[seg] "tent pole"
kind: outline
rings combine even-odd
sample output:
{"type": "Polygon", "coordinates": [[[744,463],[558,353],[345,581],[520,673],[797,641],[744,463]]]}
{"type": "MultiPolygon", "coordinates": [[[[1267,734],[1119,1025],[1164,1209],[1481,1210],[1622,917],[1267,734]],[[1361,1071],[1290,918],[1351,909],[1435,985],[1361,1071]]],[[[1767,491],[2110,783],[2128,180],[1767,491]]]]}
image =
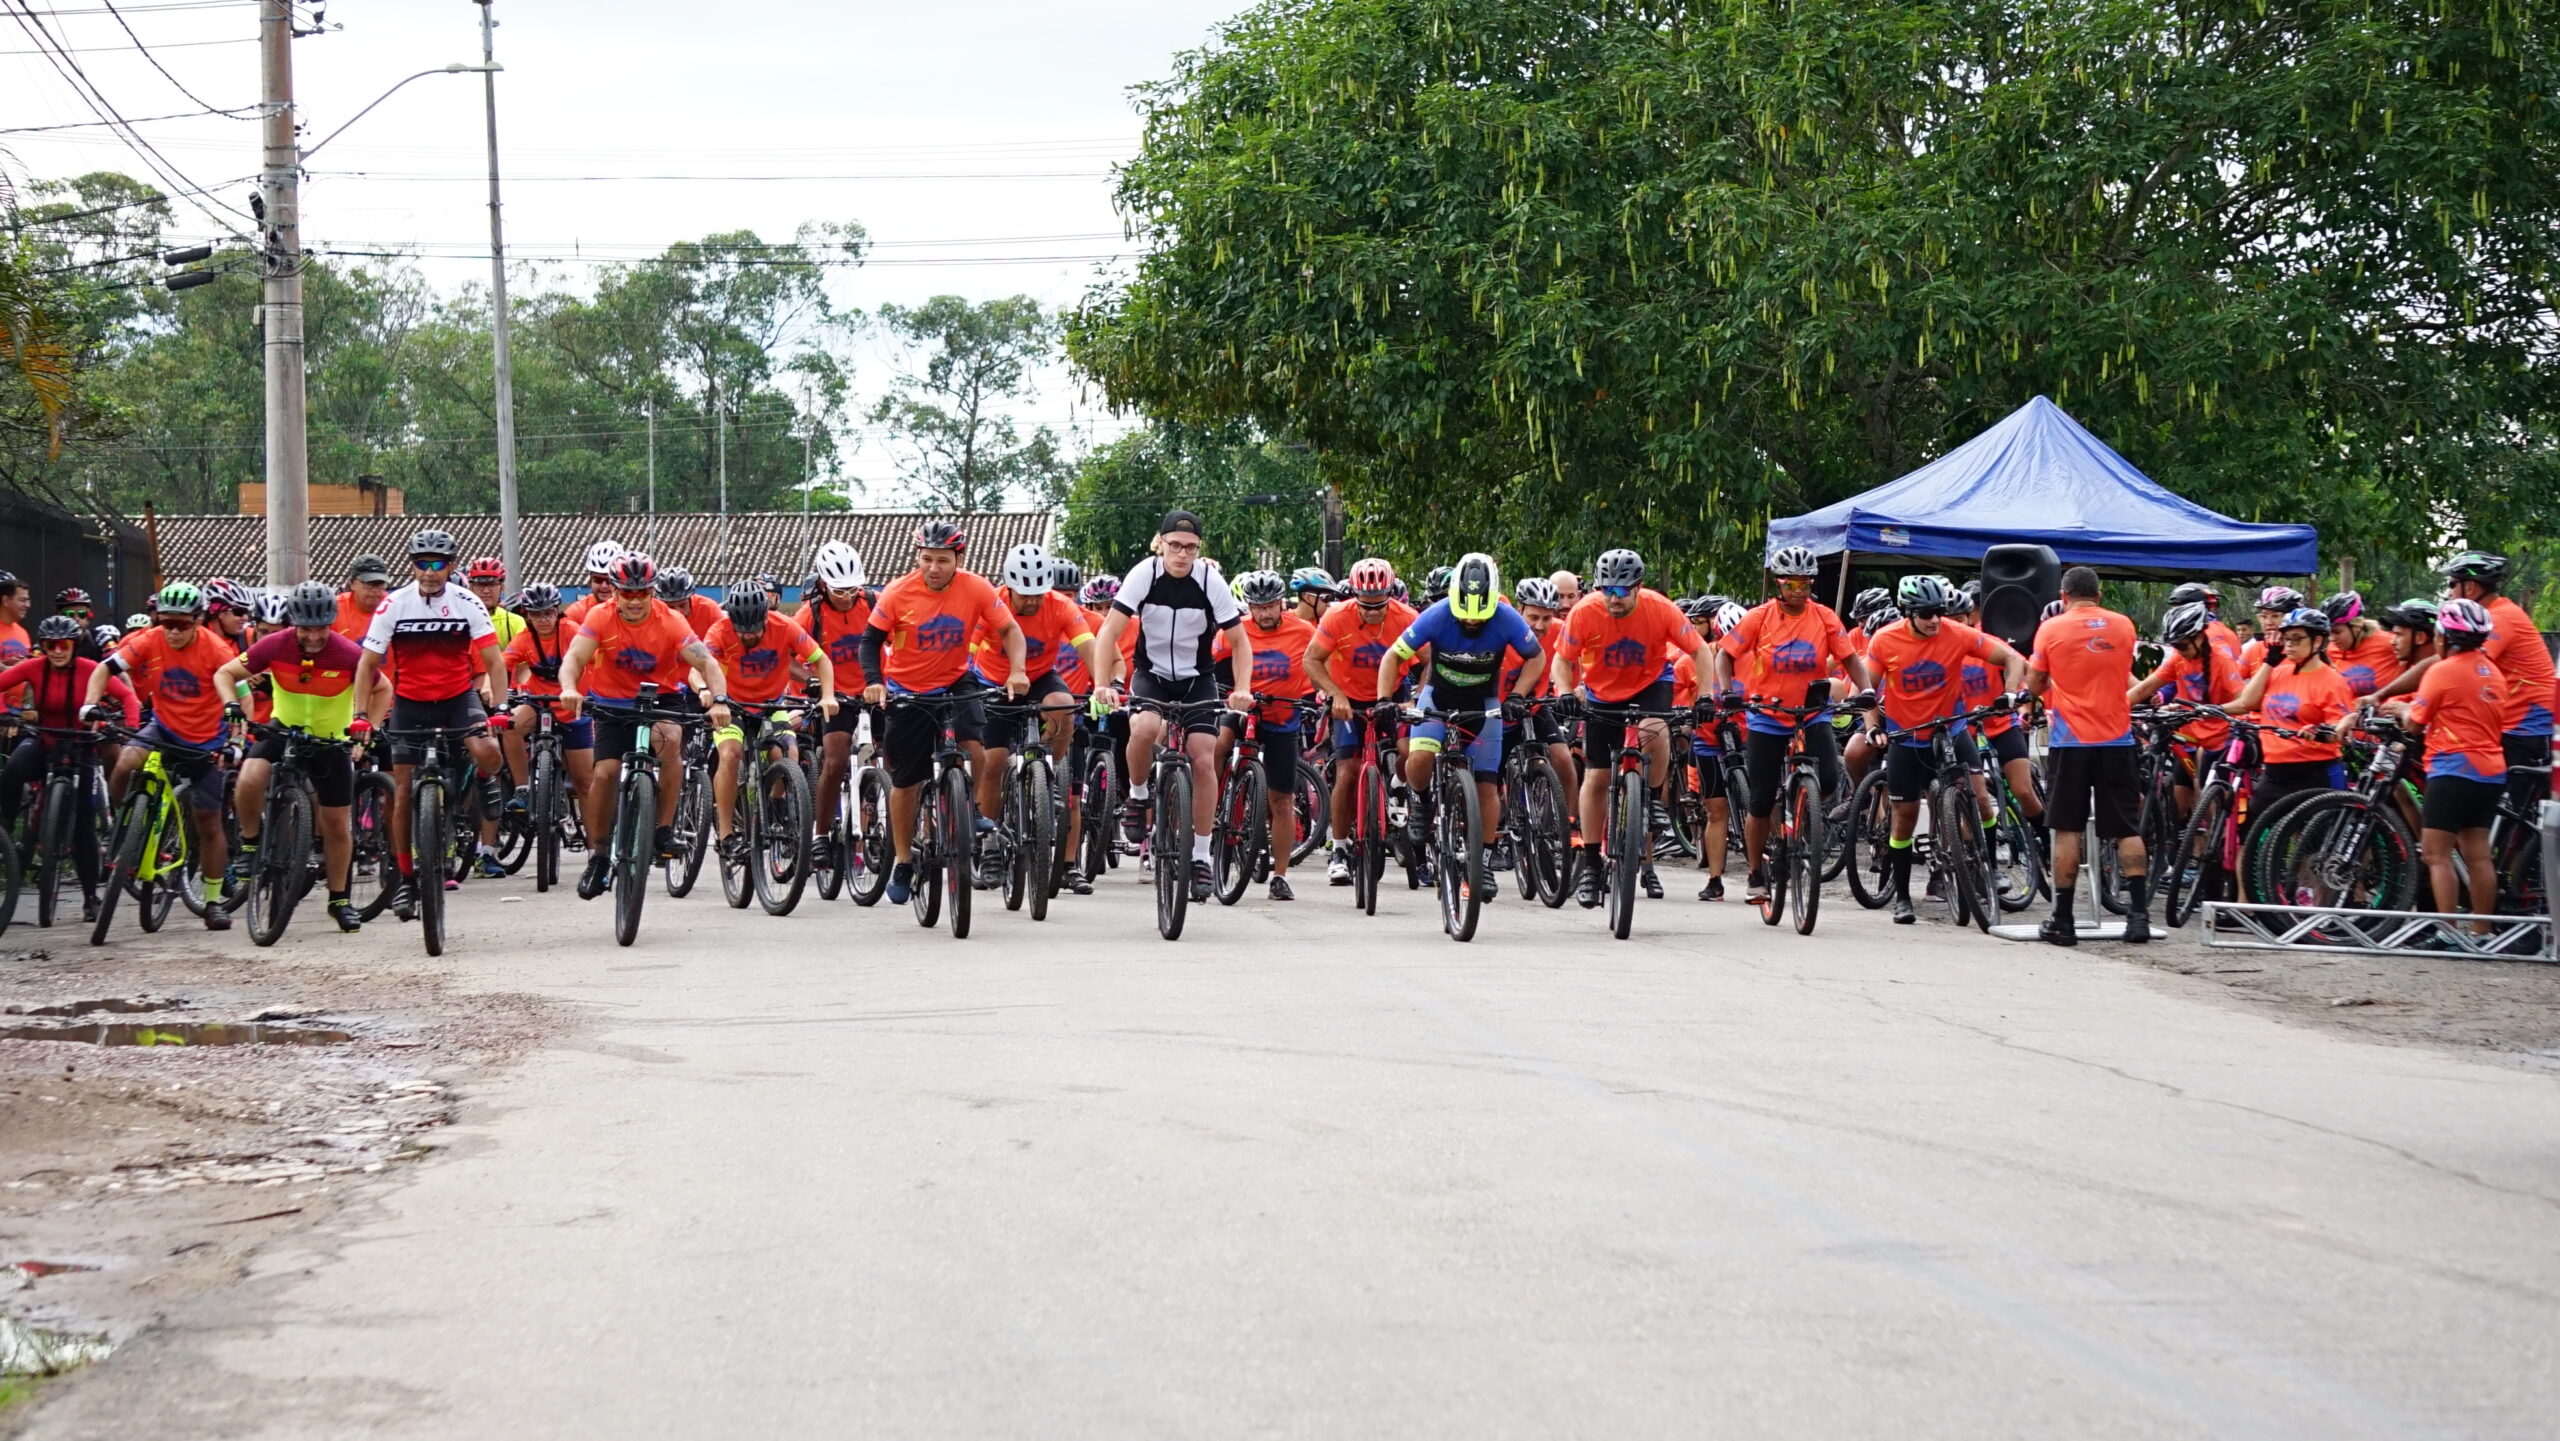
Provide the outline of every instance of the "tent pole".
{"type": "Polygon", "coordinates": [[[1840,565],[1839,580],[1836,588],[1834,609],[1835,614],[1845,614],[1849,571],[1852,552],[1844,548],[1840,565]]]}

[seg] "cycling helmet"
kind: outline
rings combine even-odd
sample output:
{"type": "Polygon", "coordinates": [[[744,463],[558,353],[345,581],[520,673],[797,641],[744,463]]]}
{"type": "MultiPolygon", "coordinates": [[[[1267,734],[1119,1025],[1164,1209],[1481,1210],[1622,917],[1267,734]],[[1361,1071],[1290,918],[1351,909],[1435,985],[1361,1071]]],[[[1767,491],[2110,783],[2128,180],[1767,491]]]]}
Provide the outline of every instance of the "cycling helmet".
{"type": "Polygon", "coordinates": [[[867,580],[861,556],[848,542],[832,539],[819,547],[815,559],[815,570],[820,583],[830,589],[854,589],[865,585],[867,580]]]}
{"type": "Polygon", "coordinates": [[[1766,565],[1768,572],[1781,578],[1812,578],[1818,573],[1818,560],[1808,546],[1790,545],[1776,549],[1769,555],[1766,565]]]}
{"type": "Polygon", "coordinates": [[[966,553],[967,537],[963,528],[955,522],[944,520],[928,520],[920,525],[916,533],[914,546],[916,550],[945,549],[958,553],[966,553]]]}
{"type": "Polygon", "coordinates": [[[750,587],[742,587],[730,593],[724,601],[723,610],[729,622],[736,631],[743,633],[757,631],[765,626],[771,607],[763,591],[750,587]]]}
{"type": "Polygon", "coordinates": [[[1853,622],[1863,622],[1866,617],[1875,611],[1893,603],[1893,595],[1883,587],[1868,587],[1860,591],[1852,601],[1849,610],[1848,619],[1853,622]]]}
{"type": "Polygon", "coordinates": [[[689,572],[682,567],[670,565],[659,570],[656,586],[659,598],[673,605],[683,602],[694,590],[694,582],[689,572]]]}
{"type": "Polygon", "coordinates": [[[2332,622],[2326,613],[2319,609],[2306,606],[2295,608],[2284,617],[2279,627],[2280,631],[2298,629],[2309,631],[2316,639],[2325,642],[2333,630],[2332,622]]]}
{"type": "Polygon", "coordinates": [[[1943,577],[1931,573],[1904,576],[1898,583],[1895,604],[1906,617],[1942,617],[1953,606],[1955,597],[1954,587],[1943,577]]]}
{"type": "Polygon", "coordinates": [[[123,630],[112,624],[101,623],[91,633],[92,640],[101,651],[111,650],[119,644],[123,636],[123,630]]]}
{"type": "Polygon", "coordinates": [[[473,582],[492,580],[503,583],[507,577],[505,566],[498,557],[482,556],[470,560],[464,568],[465,579],[473,582]]]}
{"type": "Polygon", "coordinates": [[[1862,628],[1867,635],[1872,637],[1903,618],[1899,610],[1889,605],[1870,614],[1862,624],[1862,628]]]}
{"type": "Polygon", "coordinates": [[[126,618],[123,628],[125,632],[134,632],[150,628],[156,624],[154,617],[150,612],[136,612],[126,618]]]}
{"type": "Polygon", "coordinates": [[[1076,563],[1065,559],[1052,557],[1052,582],[1054,589],[1071,597],[1077,593],[1083,582],[1081,567],[1076,563]]]}
{"type": "Polygon", "coordinates": [[[2503,582],[2509,563],[2505,556],[2477,550],[2466,550],[2454,556],[2438,567],[2438,573],[2451,581],[2467,580],[2496,585],[2503,582]]]}
{"type": "Polygon", "coordinates": [[[1406,582],[1400,577],[1393,581],[1389,587],[1389,594],[1392,599],[1401,602],[1409,601],[1411,597],[1406,582]]]}
{"type": "Polygon", "coordinates": [[[2320,607],[2334,623],[2341,624],[2359,619],[2363,613],[2363,600],[2359,592],[2342,591],[2330,596],[2322,602],[2320,607]]]}
{"type": "Polygon", "coordinates": [[[1016,545],[1007,555],[1002,568],[1002,583],[1018,597],[1042,596],[1051,591],[1056,585],[1055,565],[1043,547],[1033,543],[1016,545]]]}
{"type": "Polygon", "coordinates": [[[1978,609],[1978,591],[1972,583],[1955,590],[1948,611],[1948,616],[1960,618],[1973,615],[1978,609]]]}
{"type": "MultiPolygon", "coordinates": [[[[289,593],[282,590],[270,590],[259,593],[254,603],[254,621],[262,627],[282,627],[292,623],[289,593]]],[[[314,621],[310,624],[334,624],[336,609],[335,595],[323,584],[321,588],[330,608],[330,619],[326,621],[314,621]]]]}
{"type": "Polygon", "coordinates": [[[1619,548],[1602,552],[1596,561],[1591,583],[1594,588],[1639,585],[1646,571],[1641,555],[1632,549],[1619,548]]]}
{"type": "Polygon", "coordinates": [[[337,619],[338,603],[336,595],[327,584],[306,581],[295,586],[283,596],[287,621],[296,626],[332,626],[337,619]]]}
{"type": "Polygon", "coordinates": [[[2203,604],[2209,610],[2218,605],[2219,597],[2218,591],[2206,584],[2198,582],[2186,582],[2174,587],[2167,599],[2167,605],[2174,608],[2190,604],[2203,604]]]}
{"type": "Polygon", "coordinates": [[[413,533],[407,552],[411,557],[426,556],[437,556],[449,559],[459,555],[459,541],[448,531],[436,528],[426,528],[413,533]]]}
{"type": "Polygon", "coordinates": [[[2470,650],[2484,644],[2491,636],[2493,623],[2486,609],[2475,600],[2453,599],[2442,603],[2437,614],[2436,629],[2442,646],[2449,651],[2470,650]]]}
{"type": "Polygon", "coordinates": [[[206,608],[211,613],[235,612],[247,613],[253,605],[253,598],[245,587],[238,582],[226,577],[217,576],[209,579],[203,585],[206,608]]]}
{"type": "Polygon", "coordinates": [[[599,540],[590,546],[585,557],[585,572],[591,576],[609,576],[615,563],[626,551],[620,543],[610,540],[599,540]]]}
{"type": "Polygon", "coordinates": [[[1249,606],[1282,602],[1288,597],[1286,581],[1274,570],[1255,570],[1240,576],[1235,587],[1236,596],[1249,606]]]}
{"type": "Polygon", "coordinates": [[[660,570],[653,558],[640,551],[625,551],[616,559],[607,575],[611,583],[619,590],[655,589],[660,570]]]}
{"type": "Polygon", "coordinates": [[[1442,565],[1431,568],[1423,577],[1422,590],[1426,603],[1435,603],[1449,595],[1453,572],[1453,567],[1442,565]]]}
{"type": "Polygon", "coordinates": [[[1299,568],[1289,577],[1288,588],[1292,596],[1311,590],[1321,595],[1330,595],[1336,588],[1333,577],[1320,567],[1308,566],[1299,568]]]}
{"type": "Polygon", "coordinates": [[[163,588],[155,597],[154,614],[182,614],[200,616],[206,612],[207,603],[204,594],[198,587],[184,582],[173,582],[163,588]]]}
{"type": "Polygon", "coordinates": [[[36,638],[41,645],[63,640],[78,640],[84,629],[79,621],[67,615],[56,614],[45,618],[39,622],[36,628],[36,638]]]}
{"type": "Polygon", "coordinates": [[[560,610],[563,604],[562,593],[558,587],[545,583],[537,583],[526,587],[517,599],[516,608],[521,615],[560,610]]]}
{"type": "Polygon", "coordinates": [[[1108,606],[1115,600],[1120,588],[1120,577],[1103,573],[1087,580],[1080,597],[1081,603],[1089,608],[1100,609],[1108,606]]]}
{"type": "Polygon", "coordinates": [[[759,572],[753,583],[755,588],[767,595],[769,603],[778,601],[782,588],[779,578],[771,572],[759,572]]]}
{"type": "Polygon", "coordinates": [[[59,592],[53,601],[57,610],[75,607],[94,609],[95,601],[88,591],[78,586],[69,586],[59,592]]]}
{"type": "Polygon", "coordinates": [[[2424,597],[2411,597],[2385,613],[2385,623],[2396,628],[2416,630],[2432,633],[2436,627],[2439,613],[2439,604],[2435,599],[2424,597]]]}
{"type": "Polygon", "coordinates": [[[1707,633],[1709,638],[1720,640],[1743,623],[1747,615],[1746,609],[1736,601],[1729,599],[1709,598],[1716,602],[1707,620],[1707,633]]]}
{"type": "Polygon", "coordinates": [[[1550,610],[1563,609],[1562,599],[1552,582],[1542,577],[1525,577],[1515,585],[1514,598],[1517,605],[1550,610]]]}
{"type": "Polygon", "coordinates": [[[1349,572],[1348,581],[1350,591],[1355,598],[1366,600],[1377,600],[1392,595],[1398,583],[1392,564],[1381,558],[1369,557],[1356,562],[1349,572]]]}
{"type": "Polygon", "coordinates": [[[2254,603],[2254,607],[2257,611],[2284,615],[2307,604],[2308,600],[2300,591],[2284,586],[2271,586],[2261,590],[2254,603]]]}
{"type": "Polygon", "coordinates": [[[2209,613],[2199,600],[2172,605],[2162,617],[2160,637],[2163,643],[2174,647],[2205,634],[2211,618],[2209,613]]]}
{"type": "Polygon", "coordinates": [[[1466,554],[1453,569],[1447,585],[1447,596],[1452,616],[1463,623],[1478,623],[1493,620],[1501,603],[1501,586],[1498,565],[1489,554],[1479,552],[1466,554]]]}

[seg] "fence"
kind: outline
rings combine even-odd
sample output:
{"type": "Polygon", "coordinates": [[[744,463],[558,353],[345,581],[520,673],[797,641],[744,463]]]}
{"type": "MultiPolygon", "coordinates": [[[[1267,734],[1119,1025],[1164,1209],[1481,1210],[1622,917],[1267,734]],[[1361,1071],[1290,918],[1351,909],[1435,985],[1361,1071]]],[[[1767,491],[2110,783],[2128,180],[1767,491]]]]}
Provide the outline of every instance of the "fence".
{"type": "Polygon", "coordinates": [[[98,597],[100,617],[114,618],[145,605],[153,587],[148,541],[138,527],[75,514],[21,493],[0,491],[0,568],[15,574],[32,591],[37,614],[49,613],[53,596],[64,587],[78,585],[98,597]]]}

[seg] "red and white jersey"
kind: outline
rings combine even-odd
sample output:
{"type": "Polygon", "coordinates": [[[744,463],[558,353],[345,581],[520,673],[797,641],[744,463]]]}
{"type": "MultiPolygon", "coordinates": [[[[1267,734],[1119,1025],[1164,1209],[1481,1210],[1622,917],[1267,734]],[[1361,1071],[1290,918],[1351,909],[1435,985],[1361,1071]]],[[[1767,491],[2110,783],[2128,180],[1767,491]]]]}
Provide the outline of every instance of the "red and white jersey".
{"type": "Polygon", "coordinates": [[[395,695],[404,700],[431,701],[447,699],[470,689],[481,672],[478,651],[497,644],[494,627],[484,605],[465,589],[449,584],[431,598],[421,595],[415,582],[391,591],[374,614],[362,644],[367,651],[391,659],[395,695]]]}

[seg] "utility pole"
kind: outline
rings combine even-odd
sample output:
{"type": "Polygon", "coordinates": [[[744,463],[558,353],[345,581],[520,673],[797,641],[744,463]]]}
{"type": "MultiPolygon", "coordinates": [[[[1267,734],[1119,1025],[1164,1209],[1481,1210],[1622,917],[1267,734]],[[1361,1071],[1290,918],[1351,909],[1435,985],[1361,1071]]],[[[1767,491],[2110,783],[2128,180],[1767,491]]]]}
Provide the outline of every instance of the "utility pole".
{"type": "Polygon", "coordinates": [[[656,552],[655,441],[655,416],[654,401],[645,408],[647,424],[647,505],[648,514],[645,547],[653,556],[656,552]]]}
{"type": "Polygon", "coordinates": [[[260,0],[260,22],[263,146],[261,186],[265,431],[266,583],[273,587],[309,579],[308,468],[303,289],[298,203],[299,156],[292,73],[293,18],[290,0],[260,0]]]}
{"type": "Polygon", "coordinates": [[[1344,520],[1339,490],[1329,483],[1322,494],[1323,512],[1323,549],[1322,564],[1325,570],[1339,580],[1343,574],[1344,520]]]}
{"type": "Polygon", "coordinates": [[[804,417],[802,429],[804,448],[803,478],[801,487],[803,496],[803,540],[802,561],[804,568],[813,555],[813,514],[812,497],[813,475],[813,443],[816,426],[815,416],[804,417]]]}
{"type": "Polygon", "coordinates": [[[718,482],[718,506],[722,564],[724,572],[730,567],[731,551],[726,455],[725,409],[714,403],[718,482]]]}
{"type": "Polygon", "coordinates": [[[509,304],[506,283],[501,208],[498,136],[495,103],[494,20],[491,0],[474,0],[482,10],[483,68],[489,175],[489,218],[491,239],[493,347],[498,478],[501,525],[501,558],[510,578],[521,585],[518,486],[513,407],[509,304]]]}

